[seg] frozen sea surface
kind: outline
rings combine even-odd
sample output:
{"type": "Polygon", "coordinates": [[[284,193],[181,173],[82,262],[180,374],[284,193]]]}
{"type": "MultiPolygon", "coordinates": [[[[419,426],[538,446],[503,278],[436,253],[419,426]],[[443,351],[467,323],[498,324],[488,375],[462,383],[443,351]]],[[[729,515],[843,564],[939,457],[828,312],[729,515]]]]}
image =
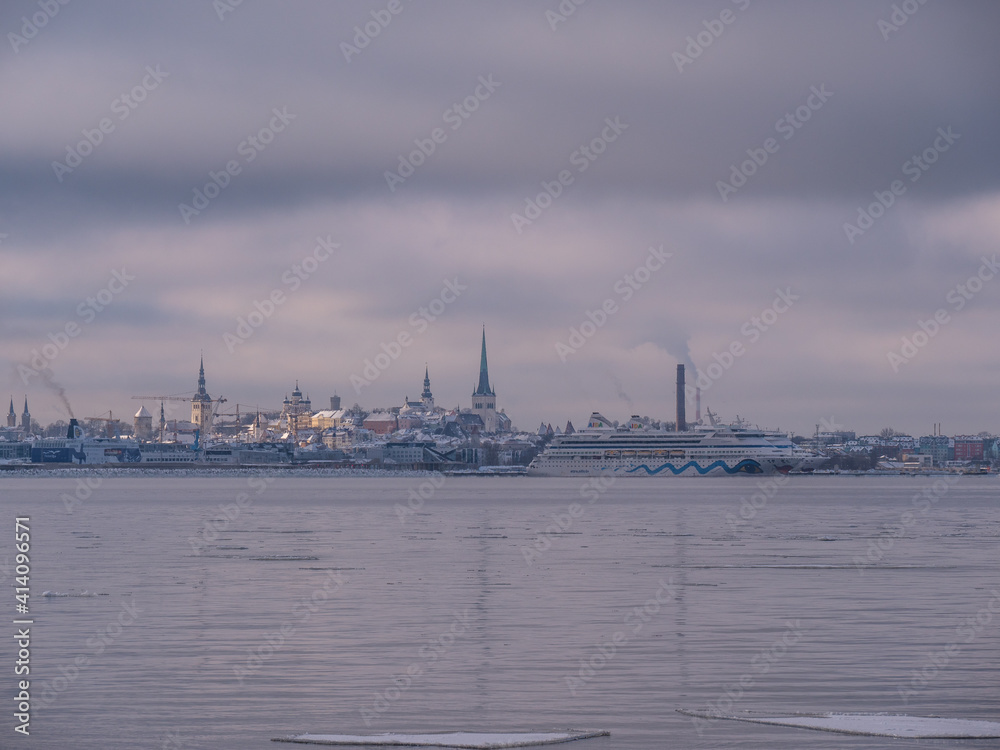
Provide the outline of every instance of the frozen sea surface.
{"type": "MultiPolygon", "coordinates": [[[[31,517],[31,736],[16,735],[10,707],[0,717],[0,747],[90,750],[149,748],[275,749],[271,738],[288,735],[531,731],[590,726],[613,734],[572,743],[583,750],[646,748],[899,748],[897,740],[685,716],[675,710],[782,717],[828,713],[871,713],[1000,721],[1000,484],[996,477],[924,478],[797,477],[777,487],[755,477],[619,481],[602,493],[579,481],[514,477],[449,477],[439,489],[425,477],[96,477],[84,488],[70,477],[0,476],[0,506],[9,530],[0,536],[0,580],[14,585],[14,517],[31,517]]],[[[0,641],[3,695],[16,695],[14,625],[0,641]]],[[[940,748],[955,740],[911,739],[906,747],[940,748]]],[[[1000,739],[961,740],[962,747],[999,748],[1000,739]]]]}

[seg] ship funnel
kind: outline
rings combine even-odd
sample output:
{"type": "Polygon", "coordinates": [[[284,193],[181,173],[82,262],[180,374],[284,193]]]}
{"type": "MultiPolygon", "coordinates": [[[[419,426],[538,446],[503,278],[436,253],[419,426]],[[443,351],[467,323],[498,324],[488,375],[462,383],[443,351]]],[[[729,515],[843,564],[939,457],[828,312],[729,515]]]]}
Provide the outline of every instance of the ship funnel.
{"type": "Polygon", "coordinates": [[[682,432],[687,431],[685,411],[685,368],[683,364],[677,364],[676,401],[676,431],[682,432]]]}
{"type": "Polygon", "coordinates": [[[66,436],[69,439],[75,439],[83,437],[83,432],[79,425],[78,420],[71,417],[66,436]]]}

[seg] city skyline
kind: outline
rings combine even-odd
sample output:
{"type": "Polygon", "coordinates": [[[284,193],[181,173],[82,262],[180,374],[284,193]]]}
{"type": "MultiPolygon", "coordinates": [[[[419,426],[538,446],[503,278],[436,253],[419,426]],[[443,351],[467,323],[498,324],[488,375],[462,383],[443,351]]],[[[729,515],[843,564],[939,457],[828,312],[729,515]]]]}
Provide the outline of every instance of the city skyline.
{"type": "Polygon", "coordinates": [[[4,46],[0,79],[17,116],[1,126],[0,359],[16,402],[25,392],[40,423],[66,418],[60,388],[78,416],[134,413],[132,394],[193,392],[192,362],[204,351],[210,393],[239,403],[273,405],[297,377],[320,403],[336,392],[346,405],[391,406],[417,393],[428,362],[440,406],[468,406],[482,324],[489,328],[491,384],[515,426],[579,424],[595,409],[619,421],[634,413],[672,421],[674,367],[686,364],[689,384],[704,376],[702,404],[721,416],[808,435],[824,418],[870,435],[887,426],[919,436],[939,422],[948,435],[1000,430],[1000,352],[993,344],[1000,307],[996,242],[1000,209],[995,132],[1000,120],[990,83],[1000,60],[992,35],[1000,8],[978,0],[941,5],[897,2],[759,3],[744,0],[701,6],[588,2],[473,6],[456,2],[267,6],[181,2],[150,8],[67,4],[37,25],[38,3],[18,2],[0,12],[4,46]]]}

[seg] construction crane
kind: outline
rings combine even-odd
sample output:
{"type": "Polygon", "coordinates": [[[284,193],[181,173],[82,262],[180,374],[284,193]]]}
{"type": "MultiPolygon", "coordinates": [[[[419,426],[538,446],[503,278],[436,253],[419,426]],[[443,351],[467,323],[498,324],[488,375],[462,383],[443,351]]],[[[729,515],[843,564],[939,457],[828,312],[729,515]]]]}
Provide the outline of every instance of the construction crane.
{"type": "Polygon", "coordinates": [[[243,426],[241,417],[256,414],[258,418],[264,414],[277,414],[282,412],[282,409],[266,408],[262,408],[258,405],[245,404],[235,403],[235,412],[217,412],[213,416],[217,418],[227,417],[235,419],[235,424],[237,428],[237,435],[241,435],[243,426]],[[242,411],[240,407],[244,407],[242,411]]]}
{"type": "Polygon", "coordinates": [[[100,421],[105,422],[106,436],[109,438],[114,438],[119,431],[117,425],[120,425],[121,420],[113,418],[112,411],[109,410],[108,417],[89,417],[84,419],[92,421],[100,421]]]}
{"type": "MultiPolygon", "coordinates": [[[[146,400],[161,401],[161,410],[164,401],[190,402],[194,400],[194,396],[174,395],[160,396],[133,396],[132,399],[144,401],[146,400]]],[[[207,433],[211,430],[213,416],[216,412],[217,407],[228,401],[223,397],[210,400],[211,407],[209,413],[202,426],[203,430],[207,433]]]]}

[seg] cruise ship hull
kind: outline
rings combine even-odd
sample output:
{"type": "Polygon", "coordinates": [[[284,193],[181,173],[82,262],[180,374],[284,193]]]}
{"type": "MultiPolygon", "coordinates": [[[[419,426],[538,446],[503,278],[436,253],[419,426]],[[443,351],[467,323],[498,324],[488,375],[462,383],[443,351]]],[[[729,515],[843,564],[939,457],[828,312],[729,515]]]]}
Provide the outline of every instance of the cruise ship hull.
{"type": "Polygon", "coordinates": [[[571,464],[559,461],[546,461],[531,465],[526,473],[530,476],[573,477],[615,476],[630,477],[725,476],[783,474],[793,471],[800,472],[813,471],[823,460],[799,459],[793,462],[781,459],[753,459],[745,458],[737,461],[718,460],[701,462],[694,460],[678,462],[666,461],[661,463],[651,462],[587,462],[589,465],[571,464]]]}
{"type": "Polygon", "coordinates": [[[738,476],[813,471],[825,461],[826,457],[795,445],[782,433],[733,427],[703,429],[678,433],[636,428],[598,429],[558,437],[529,465],[528,474],[532,476],[584,477],[603,476],[627,477],[738,476]]]}

